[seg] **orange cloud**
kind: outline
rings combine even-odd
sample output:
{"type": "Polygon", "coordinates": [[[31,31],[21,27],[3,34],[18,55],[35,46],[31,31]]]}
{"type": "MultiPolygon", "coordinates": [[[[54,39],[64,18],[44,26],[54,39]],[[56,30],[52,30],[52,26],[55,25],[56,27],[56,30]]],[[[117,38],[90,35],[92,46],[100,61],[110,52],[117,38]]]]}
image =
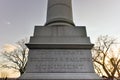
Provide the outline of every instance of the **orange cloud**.
{"type": "Polygon", "coordinates": [[[15,45],[9,44],[5,44],[3,47],[3,51],[11,52],[15,50],[17,47],[15,45]]]}

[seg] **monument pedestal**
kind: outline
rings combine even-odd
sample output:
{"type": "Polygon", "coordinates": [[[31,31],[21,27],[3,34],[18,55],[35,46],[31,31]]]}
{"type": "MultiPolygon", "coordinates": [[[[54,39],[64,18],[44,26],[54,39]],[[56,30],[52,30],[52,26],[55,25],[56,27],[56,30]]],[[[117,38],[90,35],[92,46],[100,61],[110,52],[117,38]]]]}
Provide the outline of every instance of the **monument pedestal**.
{"type": "Polygon", "coordinates": [[[91,49],[93,46],[94,45],[90,43],[90,40],[88,36],[87,38],[85,27],[81,27],[65,26],[54,26],[44,27],[36,26],[34,36],[30,38],[30,43],[28,44],[27,45],[30,50],[29,53],[29,57],[28,64],[26,69],[27,69],[24,75],[22,75],[20,79],[25,80],[23,79],[34,80],[91,80],[100,80],[100,78],[95,73],[93,67],[92,60],[91,49]]]}

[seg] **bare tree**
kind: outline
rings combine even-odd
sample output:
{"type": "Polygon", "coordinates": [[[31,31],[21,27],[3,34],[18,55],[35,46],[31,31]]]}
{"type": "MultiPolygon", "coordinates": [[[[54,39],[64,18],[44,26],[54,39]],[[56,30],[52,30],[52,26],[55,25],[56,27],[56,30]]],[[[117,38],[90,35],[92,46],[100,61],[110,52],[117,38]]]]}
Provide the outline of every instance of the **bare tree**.
{"type": "Polygon", "coordinates": [[[108,78],[109,80],[113,80],[114,78],[117,79],[120,77],[120,57],[119,55],[115,56],[117,54],[119,54],[114,51],[116,49],[112,47],[115,45],[116,45],[115,40],[116,39],[111,38],[108,36],[100,36],[97,40],[97,41],[93,49],[93,58],[95,70],[96,70],[98,74],[103,76],[104,77],[108,78]]]}
{"type": "Polygon", "coordinates": [[[28,53],[28,49],[25,44],[25,42],[26,44],[28,40],[27,39],[23,39],[21,40],[16,43],[17,45],[16,44],[16,49],[14,51],[10,52],[4,51],[2,54],[6,59],[8,62],[7,64],[3,64],[2,67],[7,68],[11,68],[19,71],[21,75],[25,72],[25,70],[27,62],[28,53]]]}

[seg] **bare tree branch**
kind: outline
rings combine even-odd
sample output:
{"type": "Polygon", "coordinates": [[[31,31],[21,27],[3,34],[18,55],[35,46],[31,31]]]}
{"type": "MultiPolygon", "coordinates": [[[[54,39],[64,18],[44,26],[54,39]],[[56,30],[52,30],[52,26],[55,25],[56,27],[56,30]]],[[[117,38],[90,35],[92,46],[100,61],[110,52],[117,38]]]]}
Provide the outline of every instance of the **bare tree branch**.
{"type": "Polygon", "coordinates": [[[94,63],[97,63],[97,64],[94,64],[96,69],[98,70],[100,65],[101,66],[103,70],[103,71],[100,72],[103,73],[105,72],[108,78],[109,79],[118,78],[116,77],[120,76],[120,71],[119,73],[120,69],[119,71],[120,67],[119,65],[120,61],[120,57],[118,56],[117,58],[113,56],[110,56],[111,50],[111,46],[113,46],[115,42],[115,39],[111,38],[108,36],[100,36],[97,40],[97,41],[93,49],[93,53],[94,53],[93,59],[94,63]],[[99,66],[97,65],[98,64],[99,64],[99,66]],[[116,76],[117,75],[119,76],[116,76]]]}
{"type": "Polygon", "coordinates": [[[11,68],[15,69],[19,71],[21,75],[24,73],[27,62],[28,58],[27,60],[28,53],[28,49],[25,44],[26,43],[29,41],[27,39],[23,39],[20,41],[18,41],[16,47],[17,47],[14,51],[10,52],[5,51],[2,53],[3,55],[7,60],[7,61],[12,62],[10,63],[14,65],[10,66],[12,65],[3,64],[3,67],[6,68],[11,68]]]}

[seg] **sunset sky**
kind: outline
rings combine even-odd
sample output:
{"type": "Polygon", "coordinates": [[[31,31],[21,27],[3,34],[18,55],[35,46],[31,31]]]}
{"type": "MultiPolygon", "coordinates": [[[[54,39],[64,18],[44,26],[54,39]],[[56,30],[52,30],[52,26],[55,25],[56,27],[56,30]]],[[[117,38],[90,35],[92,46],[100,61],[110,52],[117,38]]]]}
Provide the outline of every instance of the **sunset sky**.
{"type": "MultiPolygon", "coordinates": [[[[32,36],[32,35],[34,31],[34,26],[37,25],[44,25],[46,20],[47,2],[47,0],[0,0],[0,47],[4,45],[2,44],[9,44],[17,42],[17,41],[26,37],[32,36]]],[[[92,42],[100,35],[108,35],[120,37],[120,0],[73,0],[73,7],[74,21],[77,26],[85,26],[87,27],[87,31],[89,37],[90,36],[92,42]]]]}

